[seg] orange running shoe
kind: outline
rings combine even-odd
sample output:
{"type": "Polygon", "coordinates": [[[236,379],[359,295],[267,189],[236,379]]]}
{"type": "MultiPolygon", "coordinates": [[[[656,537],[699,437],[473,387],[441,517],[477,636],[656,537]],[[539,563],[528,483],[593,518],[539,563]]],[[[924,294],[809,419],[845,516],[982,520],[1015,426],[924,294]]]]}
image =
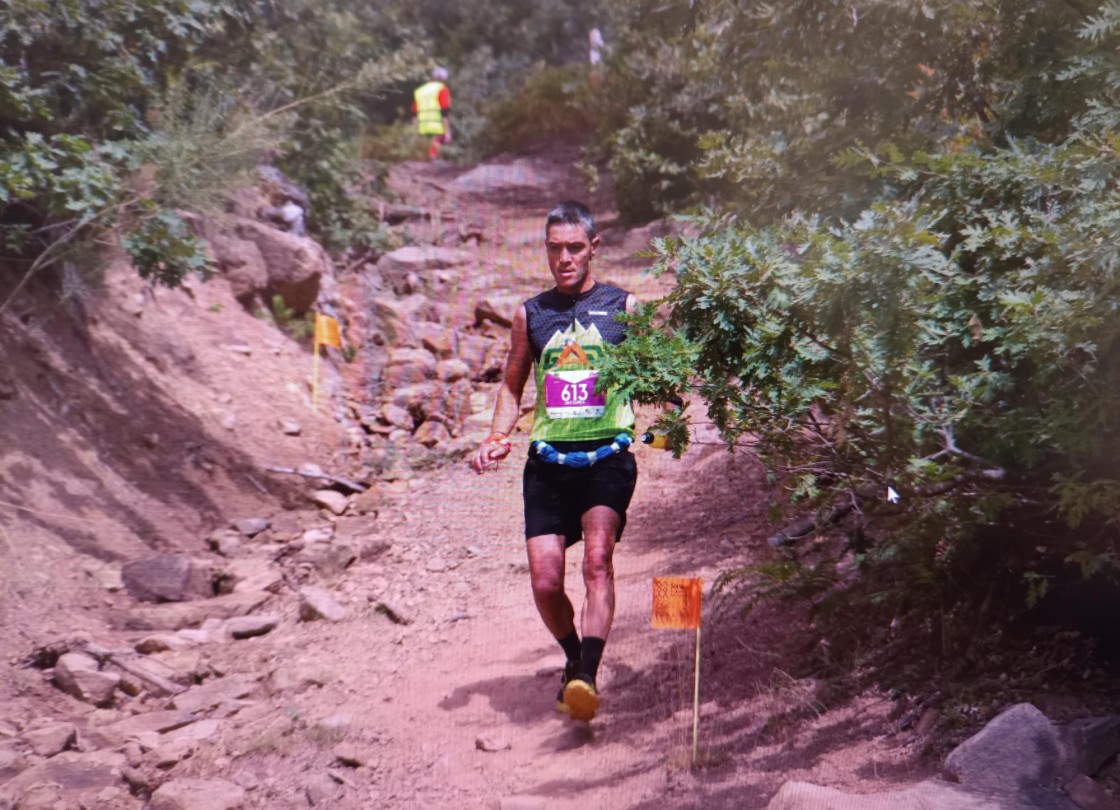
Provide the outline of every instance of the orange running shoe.
{"type": "Polygon", "coordinates": [[[574,720],[587,722],[594,718],[599,706],[599,698],[595,684],[588,680],[582,674],[565,684],[563,695],[563,701],[568,709],[569,716],[574,720]]]}

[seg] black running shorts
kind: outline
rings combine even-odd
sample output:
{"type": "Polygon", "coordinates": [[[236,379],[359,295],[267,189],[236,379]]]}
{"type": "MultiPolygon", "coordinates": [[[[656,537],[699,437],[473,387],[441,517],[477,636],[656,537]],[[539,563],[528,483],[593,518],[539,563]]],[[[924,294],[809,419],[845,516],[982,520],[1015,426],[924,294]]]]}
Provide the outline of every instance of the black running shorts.
{"type": "MultiPolygon", "coordinates": [[[[617,453],[601,460],[589,468],[576,468],[542,461],[531,448],[523,476],[523,492],[525,511],[525,538],[546,535],[564,535],[568,547],[582,539],[581,516],[594,506],[608,506],[621,517],[619,540],[626,522],[626,512],[635,488],[637,475],[636,460],[629,451],[617,453]]],[[[595,449],[601,442],[557,442],[553,445],[562,452],[595,449]]]]}

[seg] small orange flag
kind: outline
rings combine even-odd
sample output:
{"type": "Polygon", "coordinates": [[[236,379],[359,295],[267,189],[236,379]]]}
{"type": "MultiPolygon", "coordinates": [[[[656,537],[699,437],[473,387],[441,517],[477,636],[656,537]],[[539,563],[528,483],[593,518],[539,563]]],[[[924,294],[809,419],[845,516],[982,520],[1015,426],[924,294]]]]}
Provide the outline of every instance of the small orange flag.
{"type": "Polygon", "coordinates": [[[332,317],[316,313],[315,318],[315,342],[319,345],[328,345],[336,348],[341,349],[340,329],[338,321],[332,317]]]}
{"type": "Polygon", "coordinates": [[[687,629],[700,627],[702,582],[700,578],[664,577],[655,577],[653,580],[652,627],[662,629],[687,629]]]}

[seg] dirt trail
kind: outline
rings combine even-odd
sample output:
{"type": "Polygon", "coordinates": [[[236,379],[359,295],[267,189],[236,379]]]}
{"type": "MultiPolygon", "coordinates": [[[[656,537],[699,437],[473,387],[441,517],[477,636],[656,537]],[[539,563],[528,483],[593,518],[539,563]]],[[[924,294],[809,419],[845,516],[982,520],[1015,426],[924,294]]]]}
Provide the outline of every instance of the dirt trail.
{"type": "MultiPolygon", "coordinates": [[[[719,572],[766,558],[768,492],[760,466],[746,453],[729,454],[699,427],[696,445],[682,459],[638,446],[639,480],[625,536],[616,554],[617,611],[600,675],[603,708],[591,724],[574,723],[553,709],[563,655],[538,618],[531,598],[522,535],[520,469],[525,437],[517,437],[514,455],[495,473],[477,477],[460,463],[387,483],[378,517],[331,519],[339,530],[388,551],[311,581],[330,589],[349,611],[343,622],[300,622],[293,594],[285,590],[262,609],[279,614],[280,626],[265,636],[201,648],[165,660],[219,676],[245,672],[261,680],[253,699],[218,710],[212,736],[168,766],[173,776],[231,780],[246,789],[252,808],[595,808],[763,808],[784,780],[800,778],[862,793],[926,777],[918,736],[888,736],[891,704],[874,690],[838,699],[815,677],[817,658],[806,607],[760,608],[746,621],[706,603],[701,666],[700,768],[690,768],[694,635],[650,629],[651,578],[660,575],[700,576],[707,592],[719,572]]],[[[148,549],[134,537],[66,528],[67,497],[96,502],[98,448],[66,455],[15,445],[5,461],[15,483],[19,464],[35,458],[44,484],[20,515],[6,517],[10,588],[0,616],[20,631],[0,644],[6,656],[25,655],[33,642],[80,628],[109,646],[130,646],[144,633],[108,630],[110,616],[130,608],[126,598],[84,585],[69,550],[86,541],[104,558],[133,558],[148,549]],[[47,570],[71,571],[50,605],[34,595],[47,570]]],[[[543,212],[564,196],[588,199],[606,227],[597,274],[650,299],[665,281],[647,277],[632,255],[644,238],[615,227],[608,187],[590,196],[569,164],[553,161],[508,160],[473,172],[445,165],[413,165],[396,171],[393,184],[407,203],[456,212],[489,236],[479,249],[495,292],[530,295],[549,280],[540,240],[543,212]]],[[[248,321],[235,336],[218,313],[236,304],[205,287],[162,306],[168,318],[196,327],[206,317],[215,347],[243,338],[275,346],[248,359],[227,349],[201,358],[209,389],[172,378],[151,383],[146,410],[121,417],[120,437],[133,437],[170,401],[198,401],[200,408],[232,409],[251,402],[256,412],[240,416],[252,450],[234,458],[238,469],[338,459],[327,420],[302,413],[303,437],[279,439],[274,423],[296,405],[258,394],[304,372],[300,351],[248,321]],[[219,383],[224,405],[210,404],[219,383]]],[[[89,748],[98,748],[98,728],[129,713],[162,709],[161,701],[100,711],[63,696],[31,670],[12,670],[0,680],[0,721],[26,727],[37,714],[78,722],[89,748]]],[[[231,472],[195,512],[168,512],[164,548],[200,543],[215,511],[270,514],[282,510],[305,529],[324,524],[326,513],[294,509],[291,491],[264,495],[231,472]]],[[[208,452],[202,425],[180,418],[150,428],[152,448],[195,447],[185,471],[153,461],[148,481],[172,479],[176,493],[199,478],[197,454],[208,452]]],[[[25,435],[56,430],[60,419],[46,406],[34,411],[25,435]]],[[[578,609],[582,600],[578,545],[568,559],[568,589],[578,609]]],[[[122,512],[149,545],[153,528],[134,516],[122,481],[122,512]]],[[[467,439],[480,440],[488,431],[488,411],[468,420],[467,439]]],[[[213,478],[236,466],[217,455],[205,470],[213,478]]],[[[137,295],[135,278],[118,275],[121,298],[137,295]]],[[[152,754],[135,750],[133,759],[146,768],[152,754]]],[[[107,436],[103,453],[125,445],[107,436]]]]}
{"type": "MultiPolygon", "coordinates": [[[[411,624],[397,626],[375,611],[341,626],[309,630],[302,653],[331,663],[335,682],[303,699],[311,715],[345,711],[355,739],[376,742],[376,764],[366,798],[353,797],[355,807],[481,807],[614,808],[671,807],[762,808],[784,780],[798,778],[864,790],[926,774],[921,766],[911,766],[908,743],[882,739],[889,703],[869,696],[829,706],[819,683],[797,673],[809,669],[801,643],[806,616],[760,610],[746,623],[732,613],[707,627],[703,639],[700,740],[702,769],[690,769],[694,638],[691,633],[650,629],[651,578],[658,575],[701,576],[708,589],[719,571],[759,559],[770,527],[765,520],[767,493],[759,466],[743,453],[731,455],[701,432],[698,444],[682,460],[638,446],[639,482],[627,531],[616,555],[617,613],[600,678],[602,712],[591,724],[574,723],[552,709],[563,656],[534,612],[522,539],[520,465],[525,439],[498,472],[479,477],[458,465],[418,479],[378,521],[377,530],[393,541],[389,562],[347,572],[356,594],[398,605],[411,624]]],[[[473,214],[499,229],[488,258],[507,269],[506,288],[534,292],[548,279],[538,240],[541,216],[554,199],[525,192],[499,209],[431,194],[430,188],[448,185],[447,169],[417,167],[407,181],[429,188],[428,202],[445,207],[474,205],[473,214]]],[[[640,264],[608,246],[599,264],[599,276],[651,297],[657,283],[641,273],[640,264]]],[[[237,761],[275,789],[279,768],[290,769],[291,756],[263,753],[237,761]]],[[[582,600],[578,545],[569,556],[567,579],[577,610],[582,600]]],[[[329,754],[305,752],[297,757],[308,770],[327,765],[329,754]]]]}

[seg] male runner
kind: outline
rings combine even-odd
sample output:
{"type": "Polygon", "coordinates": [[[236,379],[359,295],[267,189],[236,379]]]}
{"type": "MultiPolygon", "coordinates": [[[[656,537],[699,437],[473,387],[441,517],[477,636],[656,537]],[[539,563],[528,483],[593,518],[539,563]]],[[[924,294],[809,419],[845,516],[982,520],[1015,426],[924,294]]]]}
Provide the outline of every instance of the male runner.
{"type": "Polygon", "coordinates": [[[511,345],[492,420],[492,431],[470,463],[478,474],[494,468],[511,450],[509,435],[515,426],[526,381],[534,366],[537,393],[529,453],[523,477],[527,547],[532,589],[538,613],[567,656],[556,708],[576,720],[592,720],[599,705],[596,677],[614,614],[613,550],[623,530],[636,479],[636,463],[628,450],[633,438],[634,414],[629,401],[611,392],[596,392],[598,365],[610,344],[618,344],[625,336],[625,326],[614,319],[620,311],[633,312],[636,298],[620,288],[594,280],[590,265],[601,244],[590,212],[581,202],[565,201],[548,213],[545,230],[547,258],[555,287],[525,302],[516,312],[511,331],[511,345]],[[582,642],[574,621],[574,608],[564,589],[566,548],[583,539],[584,547],[582,570],[586,594],[581,616],[582,642]]]}

